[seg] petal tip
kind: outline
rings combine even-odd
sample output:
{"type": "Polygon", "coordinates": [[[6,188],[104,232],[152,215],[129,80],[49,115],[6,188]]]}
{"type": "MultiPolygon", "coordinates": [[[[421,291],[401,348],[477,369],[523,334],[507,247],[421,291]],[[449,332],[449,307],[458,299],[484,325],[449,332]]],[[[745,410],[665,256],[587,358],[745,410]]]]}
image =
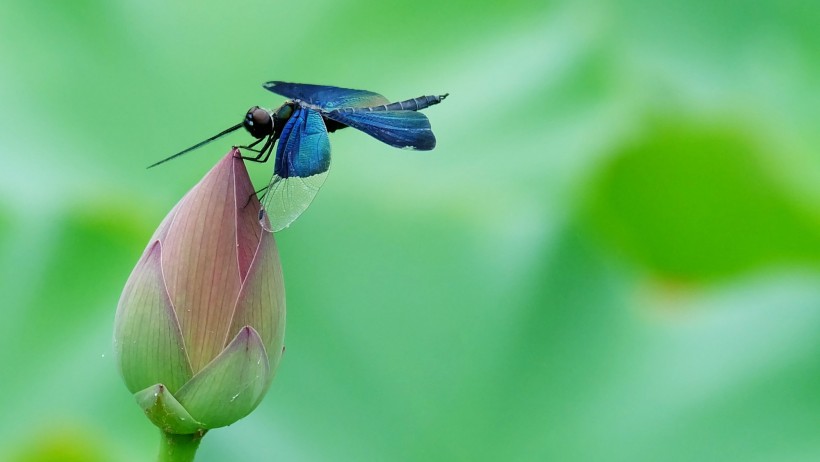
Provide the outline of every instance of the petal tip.
{"type": "Polygon", "coordinates": [[[158,383],[134,394],[135,399],[149,419],[159,428],[168,433],[181,434],[191,434],[201,431],[204,425],[192,417],[189,413],[166,388],[162,383],[158,383]]]}
{"type": "Polygon", "coordinates": [[[149,244],[146,254],[147,257],[153,257],[155,253],[160,254],[161,254],[162,245],[159,239],[156,239],[150,243],[149,244]]]}
{"type": "Polygon", "coordinates": [[[235,342],[240,343],[244,343],[246,351],[248,349],[251,343],[258,343],[264,347],[260,334],[250,325],[246,325],[242,327],[235,337],[235,342]]]}

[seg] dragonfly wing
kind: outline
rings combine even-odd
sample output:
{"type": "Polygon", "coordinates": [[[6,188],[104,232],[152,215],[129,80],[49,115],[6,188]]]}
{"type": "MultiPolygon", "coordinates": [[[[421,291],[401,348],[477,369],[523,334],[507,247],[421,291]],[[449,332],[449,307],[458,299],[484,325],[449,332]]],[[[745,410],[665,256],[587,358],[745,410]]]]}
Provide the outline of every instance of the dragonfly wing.
{"type": "Polygon", "coordinates": [[[293,83],[277,81],[271,81],[262,85],[265,89],[288,98],[301,100],[328,110],[345,107],[365,107],[389,104],[388,100],[383,96],[374,92],[329,86],[293,83]]]}
{"type": "Polygon", "coordinates": [[[427,117],[421,113],[413,111],[400,110],[396,111],[332,111],[325,113],[325,116],[333,120],[355,128],[366,133],[383,142],[395,147],[422,150],[432,150],[436,144],[436,140],[427,117]]]}
{"type": "Polygon", "coordinates": [[[259,213],[262,227],[270,231],[278,231],[290,225],[310,204],[326,179],[330,163],[330,145],[322,115],[315,111],[307,108],[299,108],[293,114],[283,128],[277,149],[273,176],[263,199],[262,206],[264,213],[259,213]]]}

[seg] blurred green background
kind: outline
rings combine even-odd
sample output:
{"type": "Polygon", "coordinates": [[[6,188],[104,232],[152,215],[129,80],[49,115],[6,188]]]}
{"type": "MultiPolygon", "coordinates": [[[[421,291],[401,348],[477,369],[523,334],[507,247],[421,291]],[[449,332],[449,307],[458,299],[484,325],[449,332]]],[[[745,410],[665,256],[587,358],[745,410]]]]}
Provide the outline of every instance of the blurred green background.
{"type": "MultiPolygon", "coordinates": [[[[173,205],[231,146],[249,139],[241,133],[154,170],[145,166],[241,120],[249,105],[276,106],[283,101],[259,84],[272,79],[370,89],[394,99],[450,92],[447,102],[426,110],[439,141],[435,152],[398,151],[351,129],[332,134],[333,170],[311,209],[278,237],[288,294],[287,354],[267,397],[255,414],[205,437],[197,460],[360,461],[364,460],[761,461],[812,461],[820,459],[820,32],[817,1],[561,2],[388,1],[214,2],[5,1],[0,21],[0,292],[3,301],[0,325],[0,461],[153,461],[159,437],[126,390],[112,359],[111,335],[115,307],[125,280],[154,229],[173,205]]],[[[248,165],[255,183],[263,185],[271,173],[271,165],[248,165]]]]}

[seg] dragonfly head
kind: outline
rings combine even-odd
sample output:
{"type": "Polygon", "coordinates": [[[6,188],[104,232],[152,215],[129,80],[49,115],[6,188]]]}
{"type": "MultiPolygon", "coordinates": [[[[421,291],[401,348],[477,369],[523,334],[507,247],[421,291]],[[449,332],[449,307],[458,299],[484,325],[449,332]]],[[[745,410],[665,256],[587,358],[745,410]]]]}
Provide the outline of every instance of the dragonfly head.
{"type": "Polygon", "coordinates": [[[249,109],[243,121],[243,125],[248,132],[255,138],[260,139],[272,133],[274,125],[273,120],[270,113],[266,110],[257,106],[254,106],[249,109]]]}

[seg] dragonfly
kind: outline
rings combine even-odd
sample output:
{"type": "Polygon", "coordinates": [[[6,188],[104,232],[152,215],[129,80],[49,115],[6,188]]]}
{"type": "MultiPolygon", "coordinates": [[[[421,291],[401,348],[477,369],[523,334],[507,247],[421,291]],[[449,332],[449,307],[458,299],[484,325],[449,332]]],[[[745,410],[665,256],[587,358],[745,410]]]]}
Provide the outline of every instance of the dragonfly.
{"type": "Polygon", "coordinates": [[[263,88],[289,99],[275,110],[254,106],[250,108],[242,121],[207,139],[149,166],[151,168],[199,148],[240,128],[244,127],[255,140],[247,145],[238,147],[254,152],[254,156],[241,156],[245,160],[266,163],[275,148],[273,175],[263,194],[259,216],[261,226],[268,231],[275,232],[286,228],[306,210],[325,181],[330,167],[330,146],[328,134],[347,127],[353,127],[393,147],[415,150],[432,150],[437,143],[427,116],[417,111],[441,103],[449,94],[427,95],[392,103],[382,95],[374,92],[330,86],[272,81],[263,84],[263,88]]]}

